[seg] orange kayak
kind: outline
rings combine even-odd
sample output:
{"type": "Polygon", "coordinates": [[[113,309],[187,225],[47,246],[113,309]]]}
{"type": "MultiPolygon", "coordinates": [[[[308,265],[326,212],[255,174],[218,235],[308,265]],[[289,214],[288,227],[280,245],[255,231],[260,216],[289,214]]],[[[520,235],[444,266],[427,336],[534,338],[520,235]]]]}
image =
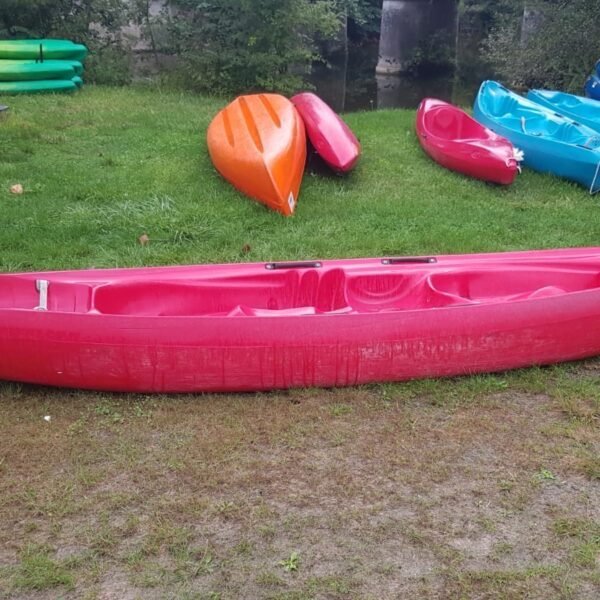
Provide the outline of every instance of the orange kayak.
{"type": "Polygon", "coordinates": [[[306,141],[304,125],[293,104],[282,96],[275,94],[259,94],[239,97],[218,113],[209,126],[207,134],[208,149],[213,163],[222,176],[240,191],[286,216],[293,215],[296,206],[306,159],[306,141]]]}

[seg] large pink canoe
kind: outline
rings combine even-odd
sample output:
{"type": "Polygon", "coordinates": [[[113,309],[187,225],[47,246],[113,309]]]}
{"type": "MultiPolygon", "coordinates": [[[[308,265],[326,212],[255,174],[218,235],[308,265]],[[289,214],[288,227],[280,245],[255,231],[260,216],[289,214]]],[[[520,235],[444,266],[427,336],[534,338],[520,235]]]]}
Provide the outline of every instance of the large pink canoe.
{"type": "Polygon", "coordinates": [[[303,120],[308,138],[318,154],[333,170],[339,173],[347,173],[353,169],[359,159],[361,151],[361,146],[354,134],[346,123],[318,96],[309,92],[305,92],[293,96],[291,100],[303,120]]]}
{"type": "Polygon", "coordinates": [[[11,274],[0,274],[0,379],[79,388],[120,391],[169,392],[265,390],[309,386],[340,386],[423,377],[456,375],[550,363],[600,354],[600,248],[495,254],[391,259],[338,260],[301,263],[242,264],[11,274]]]}

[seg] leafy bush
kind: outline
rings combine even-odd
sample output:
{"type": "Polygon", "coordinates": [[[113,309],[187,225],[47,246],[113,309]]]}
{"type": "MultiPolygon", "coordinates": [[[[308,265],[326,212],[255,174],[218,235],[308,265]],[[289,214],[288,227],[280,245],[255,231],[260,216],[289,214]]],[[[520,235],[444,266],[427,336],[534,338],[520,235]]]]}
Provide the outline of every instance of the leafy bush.
{"type": "MultiPolygon", "coordinates": [[[[548,87],[581,93],[583,82],[600,56],[600,20],[598,16],[598,0],[544,0],[536,4],[543,16],[540,28],[525,40],[521,40],[520,21],[507,16],[492,33],[486,42],[485,49],[486,54],[496,67],[500,75],[511,85],[533,87],[548,87]]],[[[522,9],[523,2],[514,2],[522,9]]]]}
{"type": "Polygon", "coordinates": [[[256,90],[290,91],[301,87],[306,66],[316,57],[314,41],[317,36],[332,35],[339,27],[338,14],[333,3],[328,0],[220,0],[210,1],[188,0],[173,0],[177,10],[169,20],[172,39],[171,51],[180,56],[189,86],[202,91],[228,93],[256,90]]]}

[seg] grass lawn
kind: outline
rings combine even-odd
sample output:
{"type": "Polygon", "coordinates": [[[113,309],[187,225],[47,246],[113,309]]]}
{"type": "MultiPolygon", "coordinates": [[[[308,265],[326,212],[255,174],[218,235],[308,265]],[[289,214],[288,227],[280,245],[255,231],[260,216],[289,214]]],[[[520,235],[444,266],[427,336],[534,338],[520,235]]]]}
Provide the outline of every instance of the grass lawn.
{"type": "MultiPolygon", "coordinates": [[[[327,390],[299,390],[267,394],[163,396],[109,395],[0,383],[0,598],[183,598],[360,599],[425,598],[597,598],[600,592],[600,359],[580,363],[484,376],[327,390]]],[[[493,187],[441,170],[422,153],[413,131],[413,111],[381,111],[346,115],[363,144],[364,156],[356,171],[346,179],[306,174],[295,218],[287,219],[239,195],[216,175],[207,156],[204,134],[209,121],[224,101],[155,90],[87,88],[77,95],[9,98],[10,112],[0,114],[0,271],[425,254],[597,245],[600,231],[600,202],[575,185],[526,171],[509,190],[493,187]],[[9,187],[20,182],[23,195],[10,194],[9,187]],[[151,239],[146,246],[137,241],[143,233],[151,239]]]]}

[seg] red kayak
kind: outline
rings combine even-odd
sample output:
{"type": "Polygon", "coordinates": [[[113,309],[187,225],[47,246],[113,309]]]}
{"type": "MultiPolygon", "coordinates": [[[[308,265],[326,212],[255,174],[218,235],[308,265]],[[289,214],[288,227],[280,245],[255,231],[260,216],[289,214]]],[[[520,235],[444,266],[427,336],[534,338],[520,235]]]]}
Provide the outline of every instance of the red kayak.
{"type": "Polygon", "coordinates": [[[519,162],[522,158],[522,153],[516,151],[511,142],[483,126],[466,113],[454,105],[436,99],[426,98],[421,103],[418,109],[416,119],[416,128],[419,140],[426,153],[437,162],[448,169],[482,180],[499,184],[508,185],[513,182],[519,169],[519,162]]]}
{"type": "Polygon", "coordinates": [[[304,122],[308,138],[318,154],[335,172],[346,173],[352,170],[358,161],[361,151],[360,143],[346,123],[322,100],[313,93],[306,92],[295,95],[291,99],[304,122]]]}
{"type": "Polygon", "coordinates": [[[450,376],[552,363],[600,354],[600,248],[590,248],[478,255],[321,261],[290,263],[242,264],[5,274],[0,276],[0,379],[67,387],[117,391],[158,392],[245,391],[296,387],[341,386],[424,377],[450,376]]]}

